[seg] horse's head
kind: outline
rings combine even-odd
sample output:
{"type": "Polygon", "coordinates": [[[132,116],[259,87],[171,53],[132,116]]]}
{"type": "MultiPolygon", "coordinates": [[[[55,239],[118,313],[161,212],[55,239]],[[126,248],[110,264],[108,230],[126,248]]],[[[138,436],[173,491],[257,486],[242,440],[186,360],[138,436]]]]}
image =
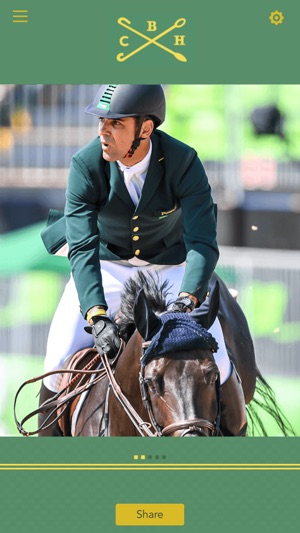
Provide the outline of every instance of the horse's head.
{"type": "Polygon", "coordinates": [[[159,435],[166,436],[209,436],[216,435],[218,430],[220,411],[220,394],[219,370],[215,363],[213,354],[218,348],[216,341],[207,330],[215,319],[218,310],[219,294],[217,285],[203,307],[190,314],[182,313],[167,313],[157,316],[151,309],[143,291],[140,291],[135,303],[134,310],[135,324],[144,341],[144,350],[141,362],[140,380],[143,398],[147,408],[149,416],[159,435]]]}

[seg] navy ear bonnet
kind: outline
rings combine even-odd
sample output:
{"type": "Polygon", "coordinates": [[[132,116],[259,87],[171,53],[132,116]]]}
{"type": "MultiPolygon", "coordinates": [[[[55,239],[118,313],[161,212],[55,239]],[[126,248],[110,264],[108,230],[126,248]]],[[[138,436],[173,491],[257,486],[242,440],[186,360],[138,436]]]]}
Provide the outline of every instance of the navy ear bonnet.
{"type": "Polygon", "coordinates": [[[140,362],[144,367],[152,359],[169,352],[176,351],[200,349],[208,349],[214,352],[218,351],[218,344],[212,335],[203,327],[190,318],[187,313],[168,313],[160,316],[161,326],[159,330],[153,337],[149,346],[145,351],[140,362]]]}

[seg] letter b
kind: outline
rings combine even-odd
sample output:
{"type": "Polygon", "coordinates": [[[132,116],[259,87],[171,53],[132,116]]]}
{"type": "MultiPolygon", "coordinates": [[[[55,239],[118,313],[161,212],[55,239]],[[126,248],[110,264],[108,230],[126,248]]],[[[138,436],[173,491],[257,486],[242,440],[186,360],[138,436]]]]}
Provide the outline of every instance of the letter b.
{"type": "Polygon", "coordinates": [[[147,21],[148,27],[147,26],[147,31],[156,31],[157,29],[156,21],[153,21],[149,20],[151,21],[147,21]]]}

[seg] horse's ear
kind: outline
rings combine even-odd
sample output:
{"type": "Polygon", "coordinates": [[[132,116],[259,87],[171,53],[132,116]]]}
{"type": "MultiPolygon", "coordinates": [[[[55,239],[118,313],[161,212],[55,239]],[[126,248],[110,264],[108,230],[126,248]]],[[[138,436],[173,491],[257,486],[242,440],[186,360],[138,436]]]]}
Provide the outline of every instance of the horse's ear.
{"type": "Polygon", "coordinates": [[[161,321],[149,306],[143,289],[141,289],[138,294],[135,300],[134,307],[134,321],[137,328],[140,334],[144,340],[151,340],[161,327],[161,321]]]}
{"type": "Polygon", "coordinates": [[[199,308],[197,308],[189,314],[190,319],[191,318],[199,324],[201,324],[207,331],[211,327],[214,322],[216,318],[218,313],[220,300],[219,289],[219,283],[220,282],[216,281],[213,288],[210,293],[209,297],[203,302],[199,308]]]}

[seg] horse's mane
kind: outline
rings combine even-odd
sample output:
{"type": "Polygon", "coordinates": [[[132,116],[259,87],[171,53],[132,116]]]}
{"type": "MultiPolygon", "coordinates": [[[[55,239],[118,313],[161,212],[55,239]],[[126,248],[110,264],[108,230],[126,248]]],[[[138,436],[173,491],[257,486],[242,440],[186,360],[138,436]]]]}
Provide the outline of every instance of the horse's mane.
{"type": "Polygon", "coordinates": [[[170,289],[170,284],[167,280],[162,281],[158,272],[144,274],[142,271],[137,271],[136,274],[124,283],[124,288],[121,294],[121,301],[120,310],[118,314],[118,324],[120,337],[127,341],[133,333],[135,329],[133,310],[135,300],[140,289],[143,289],[149,305],[154,312],[159,313],[165,312],[169,304],[167,299],[170,289]]]}

